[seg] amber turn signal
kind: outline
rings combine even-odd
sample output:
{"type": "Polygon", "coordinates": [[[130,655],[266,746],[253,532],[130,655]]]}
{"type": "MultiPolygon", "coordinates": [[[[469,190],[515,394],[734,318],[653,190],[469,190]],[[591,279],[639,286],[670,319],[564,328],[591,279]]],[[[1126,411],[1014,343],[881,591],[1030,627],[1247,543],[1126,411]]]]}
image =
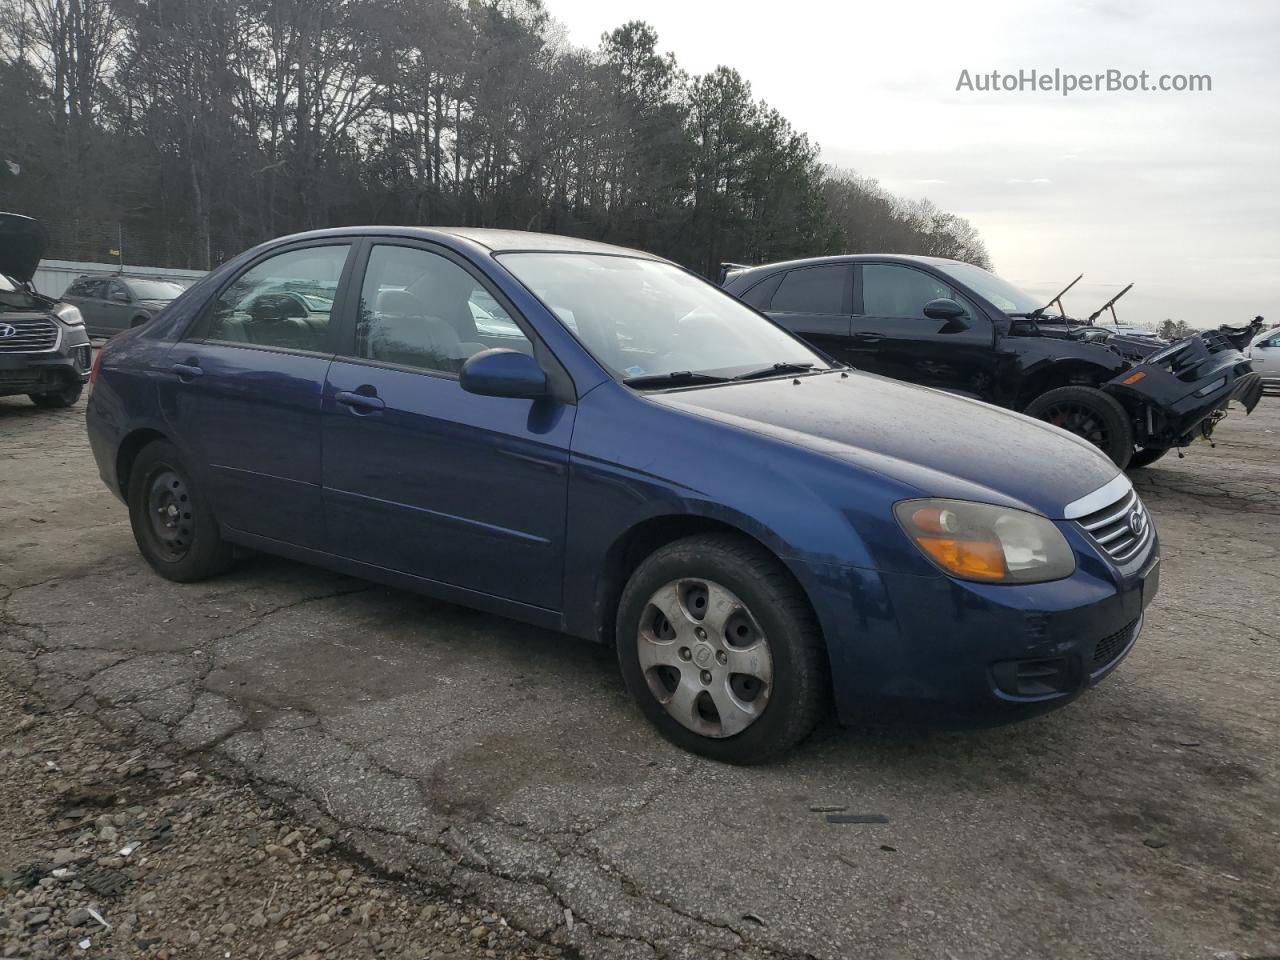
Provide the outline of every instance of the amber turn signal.
{"type": "Polygon", "coordinates": [[[996,542],[959,540],[928,537],[920,537],[916,542],[937,564],[956,575],[967,579],[984,580],[1004,580],[1008,574],[1001,545],[996,542]]]}

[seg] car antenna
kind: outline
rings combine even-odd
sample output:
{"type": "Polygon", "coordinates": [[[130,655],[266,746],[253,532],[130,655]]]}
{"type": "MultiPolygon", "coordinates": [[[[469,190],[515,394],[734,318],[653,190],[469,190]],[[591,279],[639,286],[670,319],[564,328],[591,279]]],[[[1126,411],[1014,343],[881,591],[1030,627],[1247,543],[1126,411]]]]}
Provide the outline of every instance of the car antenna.
{"type": "Polygon", "coordinates": [[[1089,317],[1086,323],[1090,324],[1105,311],[1110,310],[1114,326],[1118,328],[1119,324],[1114,305],[1122,297],[1134,286],[1134,283],[1130,283],[1093,313],[1089,317]]]}

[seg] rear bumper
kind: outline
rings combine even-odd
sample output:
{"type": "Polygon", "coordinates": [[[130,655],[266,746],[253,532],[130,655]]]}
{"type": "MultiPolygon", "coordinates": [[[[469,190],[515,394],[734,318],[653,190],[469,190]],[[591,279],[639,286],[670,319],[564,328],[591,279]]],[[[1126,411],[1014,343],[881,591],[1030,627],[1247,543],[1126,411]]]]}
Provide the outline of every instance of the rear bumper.
{"type": "Polygon", "coordinates": [[[1039,714],[1067,704],[1114,671],[1133,648],[1143,627],[1144,611],[1159,589],[1159,546],[1154,537],[1142,557],[1124,571],[1098,557],[1080,556],[1077,572],[1065,580],[1029,586],[997,586],[956,581],[947,577],[913,577],[844,569],[845,589],[837,590],[829,576],[821,593],[839,609],[822,604],[819,615],[828,639],[837,712],[842,723],[900,723],[966,727],[1002,724],[1039,714]]]}

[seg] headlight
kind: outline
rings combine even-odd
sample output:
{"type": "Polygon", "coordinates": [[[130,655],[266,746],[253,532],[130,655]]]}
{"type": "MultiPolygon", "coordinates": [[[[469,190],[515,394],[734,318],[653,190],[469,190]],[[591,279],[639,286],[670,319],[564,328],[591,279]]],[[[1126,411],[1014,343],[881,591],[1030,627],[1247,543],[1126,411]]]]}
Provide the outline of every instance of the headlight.
{"type": "Polygon", "coordinates": [[[896,518],[905,531],[928,558],[945,572],[961,579],[994,583],[1033,583],[1065,578],[1075,571],[1074,553],[1059,529],[1045,517],[1019,510],[966,501],[942,499],[921,499],[898,502],[894,507],[896,518]]]}
{"type": "Polygon", "coordinates": [[[63,303],[57,303],[52,310],[53,314],[63,323],[68,326],[83,326],[84,322],[82,314],[77,307],[71,304],[63,303]]]}

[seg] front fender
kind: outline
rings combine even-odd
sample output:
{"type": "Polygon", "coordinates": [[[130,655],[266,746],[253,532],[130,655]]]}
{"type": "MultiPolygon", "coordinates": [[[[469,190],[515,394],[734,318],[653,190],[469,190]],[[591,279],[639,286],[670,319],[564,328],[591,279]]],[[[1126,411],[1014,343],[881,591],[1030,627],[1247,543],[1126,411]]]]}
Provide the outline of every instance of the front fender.
{"type": "Polygon", "coordinates": [[[576,419],[570,467],[565,557],[564,622],[568,633],[595,638],[601,619],[601,579],[616,575],[609,567],[622,543],[640,526],[664,519],[691,530],[706,522],[736,530],[758,541],[782,561],[805,589],[826,628],[828,619],[818,600],[834,581],[846,579],[845,571],[887,568],[925,574],[933,571],[893,521],[892,503],[919,493],[905,484],[798,447],[688,416],[607,386],[584,397],[576,419]],[[575,570],[598,571],[594,579],[568,574],[575,570]]]}

